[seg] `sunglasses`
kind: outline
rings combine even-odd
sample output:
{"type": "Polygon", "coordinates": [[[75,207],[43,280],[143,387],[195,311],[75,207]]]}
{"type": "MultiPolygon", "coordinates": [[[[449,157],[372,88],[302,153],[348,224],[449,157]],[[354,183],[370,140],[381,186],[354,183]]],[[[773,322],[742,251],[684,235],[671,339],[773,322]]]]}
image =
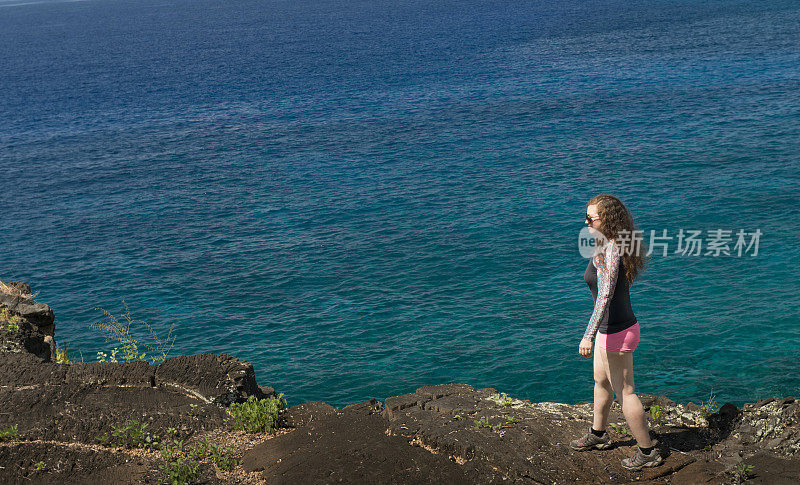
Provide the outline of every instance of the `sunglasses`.
{"type": "Polygon", "coordinates": [[[600,219],[599,218],[599,217],[595,219],[592,219],[588,213],[586,215],[586,222],[588,222],[590,224],[595,221],[600,219]]]}

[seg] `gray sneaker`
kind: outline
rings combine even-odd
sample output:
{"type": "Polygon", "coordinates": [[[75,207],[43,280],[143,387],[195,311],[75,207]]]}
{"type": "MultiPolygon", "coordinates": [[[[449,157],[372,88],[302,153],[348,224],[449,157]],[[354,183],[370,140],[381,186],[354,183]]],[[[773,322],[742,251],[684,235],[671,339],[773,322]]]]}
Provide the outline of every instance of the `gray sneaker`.
{"type": "Polygon", "coordinates": [[[658,443],[657,439],[652,441],[653,450],[647,455],[641,452],[640,448],[636,445],[636,451],[632,457],[621,460],[621,464],[625,469],[636,471],[640,470],[644,467],[654,467],[663,463],[663,459],[661,456],[657,447],[658,443]]]}
{"type": "Polygon", "coordinates": [[[590,426],[588,433],[580,438],[570,442],[570,446],[573,450],[580,451],[586,451],[594,448],[599,449],[606,449],[612,447],[611,438],[607,431],[603,431],[603,436],[599,437],[593,434],[590,426]]]}

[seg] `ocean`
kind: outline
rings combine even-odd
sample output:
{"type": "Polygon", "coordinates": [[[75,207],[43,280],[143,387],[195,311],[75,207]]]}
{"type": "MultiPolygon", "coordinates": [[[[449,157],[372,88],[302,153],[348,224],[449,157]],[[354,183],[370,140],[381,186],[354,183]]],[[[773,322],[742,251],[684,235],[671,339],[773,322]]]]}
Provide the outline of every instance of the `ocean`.
{"type": "Polygon", "coordinates": [[[800,288],[797,267],[800,209],[800,4],[793,1],[608,0],[472,1],[220,1],[122,0],[46,1],[0,0],[0,279],[27,281],[56,314],[56,336],[73,360],[92,362],[115,346],[89,325],[130,309],[135,336],[147,340],[146,321],[162,336],[174,325],[173,354],[227,353],[254,364],[259,382],[283,392],[291,404],[320,399],[336,406],[411,392],[420,386],[460,381],[533,401],[585,402],[593,400],[592,362],[577,352],[594,304],[582,276],[588,262],[577,249],[587,200],[600,193],[613,193],[629,207],[647,242],[652,234],[670,237],[629,291],[642,336],[634,357],[636,391],[686,401],[746,402],[771,396],[797,395],[800,384],[800,288]],[[679,236],[694,233],[701,245],[699,253],[681,251],[679,236]]]}

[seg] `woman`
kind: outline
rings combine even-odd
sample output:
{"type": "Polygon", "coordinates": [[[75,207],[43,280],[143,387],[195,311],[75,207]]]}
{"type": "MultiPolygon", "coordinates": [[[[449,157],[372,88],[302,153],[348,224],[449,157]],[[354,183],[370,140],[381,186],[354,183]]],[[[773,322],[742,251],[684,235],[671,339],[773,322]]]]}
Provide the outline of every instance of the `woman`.
{"type": "Polygon", "coordinates": [[[630,306],[629,287],[645,264],[640,240],[633,238],[635,227],[630,212],[618,198],[607,194],[602,194],[590,199],[586,209],[586,222],[599,244],[598,250],[589,262],[584,277],[595,299],[594,311],[579,346],[580,355],[588,358],[592,353],[592,343],[597,335],[594,357],[594,412],[593,423],[586,435],[569,443],[575,451],[611,448],[611,439],[606,430],[614,393],[621,402],[624,416],[638,446],[633,457],[622,460],[622,467],[632,470],[656,466],[664,462],[656,447],[657,441],[651,440],[643,406],[634,391],[633,353],[639,342],[639,324],[630,306]]]}

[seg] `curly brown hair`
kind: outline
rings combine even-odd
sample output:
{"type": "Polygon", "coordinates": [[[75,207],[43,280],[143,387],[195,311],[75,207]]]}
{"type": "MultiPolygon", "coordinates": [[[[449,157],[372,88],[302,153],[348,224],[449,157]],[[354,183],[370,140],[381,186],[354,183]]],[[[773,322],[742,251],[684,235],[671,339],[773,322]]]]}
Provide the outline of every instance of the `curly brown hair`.
{"type": "MultiPolygon", "coordinates": [[[[586,206],[596,204],[600,222],[599,230],[608,240],[623,241],[626,247],[621,258],[624,265],[626,282],[630,286],[648,264],[647,249],[641,235],[636,232],[636,226],[629,210],[617,197],[606,193],[595,196],[587,202],[586,206]]],[[[604,263],[601,253],[601,262],[604,263]]]]}

